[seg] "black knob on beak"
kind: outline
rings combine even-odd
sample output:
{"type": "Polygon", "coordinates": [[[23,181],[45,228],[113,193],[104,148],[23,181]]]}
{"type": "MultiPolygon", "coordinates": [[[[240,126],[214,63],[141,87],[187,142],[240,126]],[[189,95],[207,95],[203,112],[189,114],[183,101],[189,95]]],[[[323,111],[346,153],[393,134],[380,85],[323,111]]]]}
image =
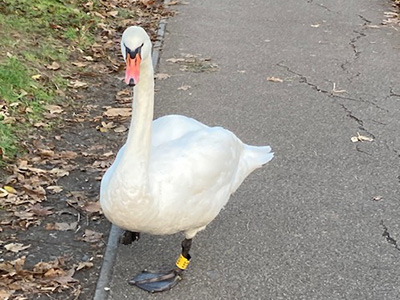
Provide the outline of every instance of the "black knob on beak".
{"type": "Polygon", "coordinates": [[[134,87],[135,85],[134,80],[132,77],[129,82],[129,86],[134,87]]]}

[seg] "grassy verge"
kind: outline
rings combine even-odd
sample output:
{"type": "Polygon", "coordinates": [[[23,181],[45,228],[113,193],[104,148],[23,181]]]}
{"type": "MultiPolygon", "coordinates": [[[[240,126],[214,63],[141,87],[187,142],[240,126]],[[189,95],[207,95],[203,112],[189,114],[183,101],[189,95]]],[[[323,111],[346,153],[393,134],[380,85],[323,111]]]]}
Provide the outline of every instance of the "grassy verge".
{"type": "Polygon", "coordinates": [[[9,0],[0,2],[0,53],[0,146],[1,162],[12,160],[21,150],[18,140],[26,138],[27,134],[35,128],[34,124],[43,119],[44,107],[50,103],[58,103],[61,99],[59,91],[66,87],[66,81],[57,70],[64,66],[73,52],[89,47],[94,41],[94,34],[98,20],[95,16],[88,13],[88,9],[93,9],[97,2],[73,0],[68,1],[46,0],[9,0]]]}

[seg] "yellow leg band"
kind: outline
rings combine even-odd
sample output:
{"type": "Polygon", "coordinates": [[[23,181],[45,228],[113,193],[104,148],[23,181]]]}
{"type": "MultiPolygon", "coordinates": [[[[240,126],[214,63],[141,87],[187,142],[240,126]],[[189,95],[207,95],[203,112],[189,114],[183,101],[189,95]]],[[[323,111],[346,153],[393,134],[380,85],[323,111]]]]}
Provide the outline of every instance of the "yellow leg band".
{"type": "Polygon", "coordinates": [[[179,269],[184,270],[186,269],[189,264],[190,261],[181,254],[176,263],[176,265],[179,269]]]}

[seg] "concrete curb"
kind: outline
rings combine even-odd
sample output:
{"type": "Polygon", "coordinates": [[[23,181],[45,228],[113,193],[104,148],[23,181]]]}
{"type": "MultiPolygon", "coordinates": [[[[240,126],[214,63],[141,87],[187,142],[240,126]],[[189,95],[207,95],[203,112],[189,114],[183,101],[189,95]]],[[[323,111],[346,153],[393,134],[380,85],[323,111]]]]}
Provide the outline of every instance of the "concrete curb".
{"type": "MultiPolygon", "coordinates": [[[[104,256],[102,265],[97,283],[93,300],[107,300],[109,295],[107,288],[108,288],[111,280],[113,271],[113,267],[116,257],[118,247],[119,243],[119,238],[122,233],[121,229],[114,225],[112,225],[110,232],[108,241],[106,249],[104,256]]],[[[167,22],[167,18],[162,18],[160,21],[157,33],[157,38],[153,46],[152,57],[154,69],[156,72],[158,65],[162,45],[164,39],[167,22]]],[[[167,5],[171,0],[165,0],[163,5],[167,5]]]]}

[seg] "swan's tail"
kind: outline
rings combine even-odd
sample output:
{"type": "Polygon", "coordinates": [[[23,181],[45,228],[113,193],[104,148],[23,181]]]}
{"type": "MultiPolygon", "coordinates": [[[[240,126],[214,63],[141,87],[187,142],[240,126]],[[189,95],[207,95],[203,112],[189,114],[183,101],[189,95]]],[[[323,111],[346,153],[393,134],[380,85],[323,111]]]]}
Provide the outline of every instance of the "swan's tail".
{"type": "Polygon", "coordinates": [[[250,172],[259,167],[260,167],[271,160],[274,156],[274,153],[271,152],[271,147],[267,146],[252,146],[246,145],[244,155],[244,160],[247,162],[248,166],[251,170],[250,172]]]}
{"type": "Polygon", "coordinates": [[[243,181],[251,172],[260,167],[268,162],[274,157],[274,153],[271,152],[271,147],[267,146],[255,146],[245,145],[245,146],[239,165],[232,188],[232,193],[238,188],[243,181]]]}

